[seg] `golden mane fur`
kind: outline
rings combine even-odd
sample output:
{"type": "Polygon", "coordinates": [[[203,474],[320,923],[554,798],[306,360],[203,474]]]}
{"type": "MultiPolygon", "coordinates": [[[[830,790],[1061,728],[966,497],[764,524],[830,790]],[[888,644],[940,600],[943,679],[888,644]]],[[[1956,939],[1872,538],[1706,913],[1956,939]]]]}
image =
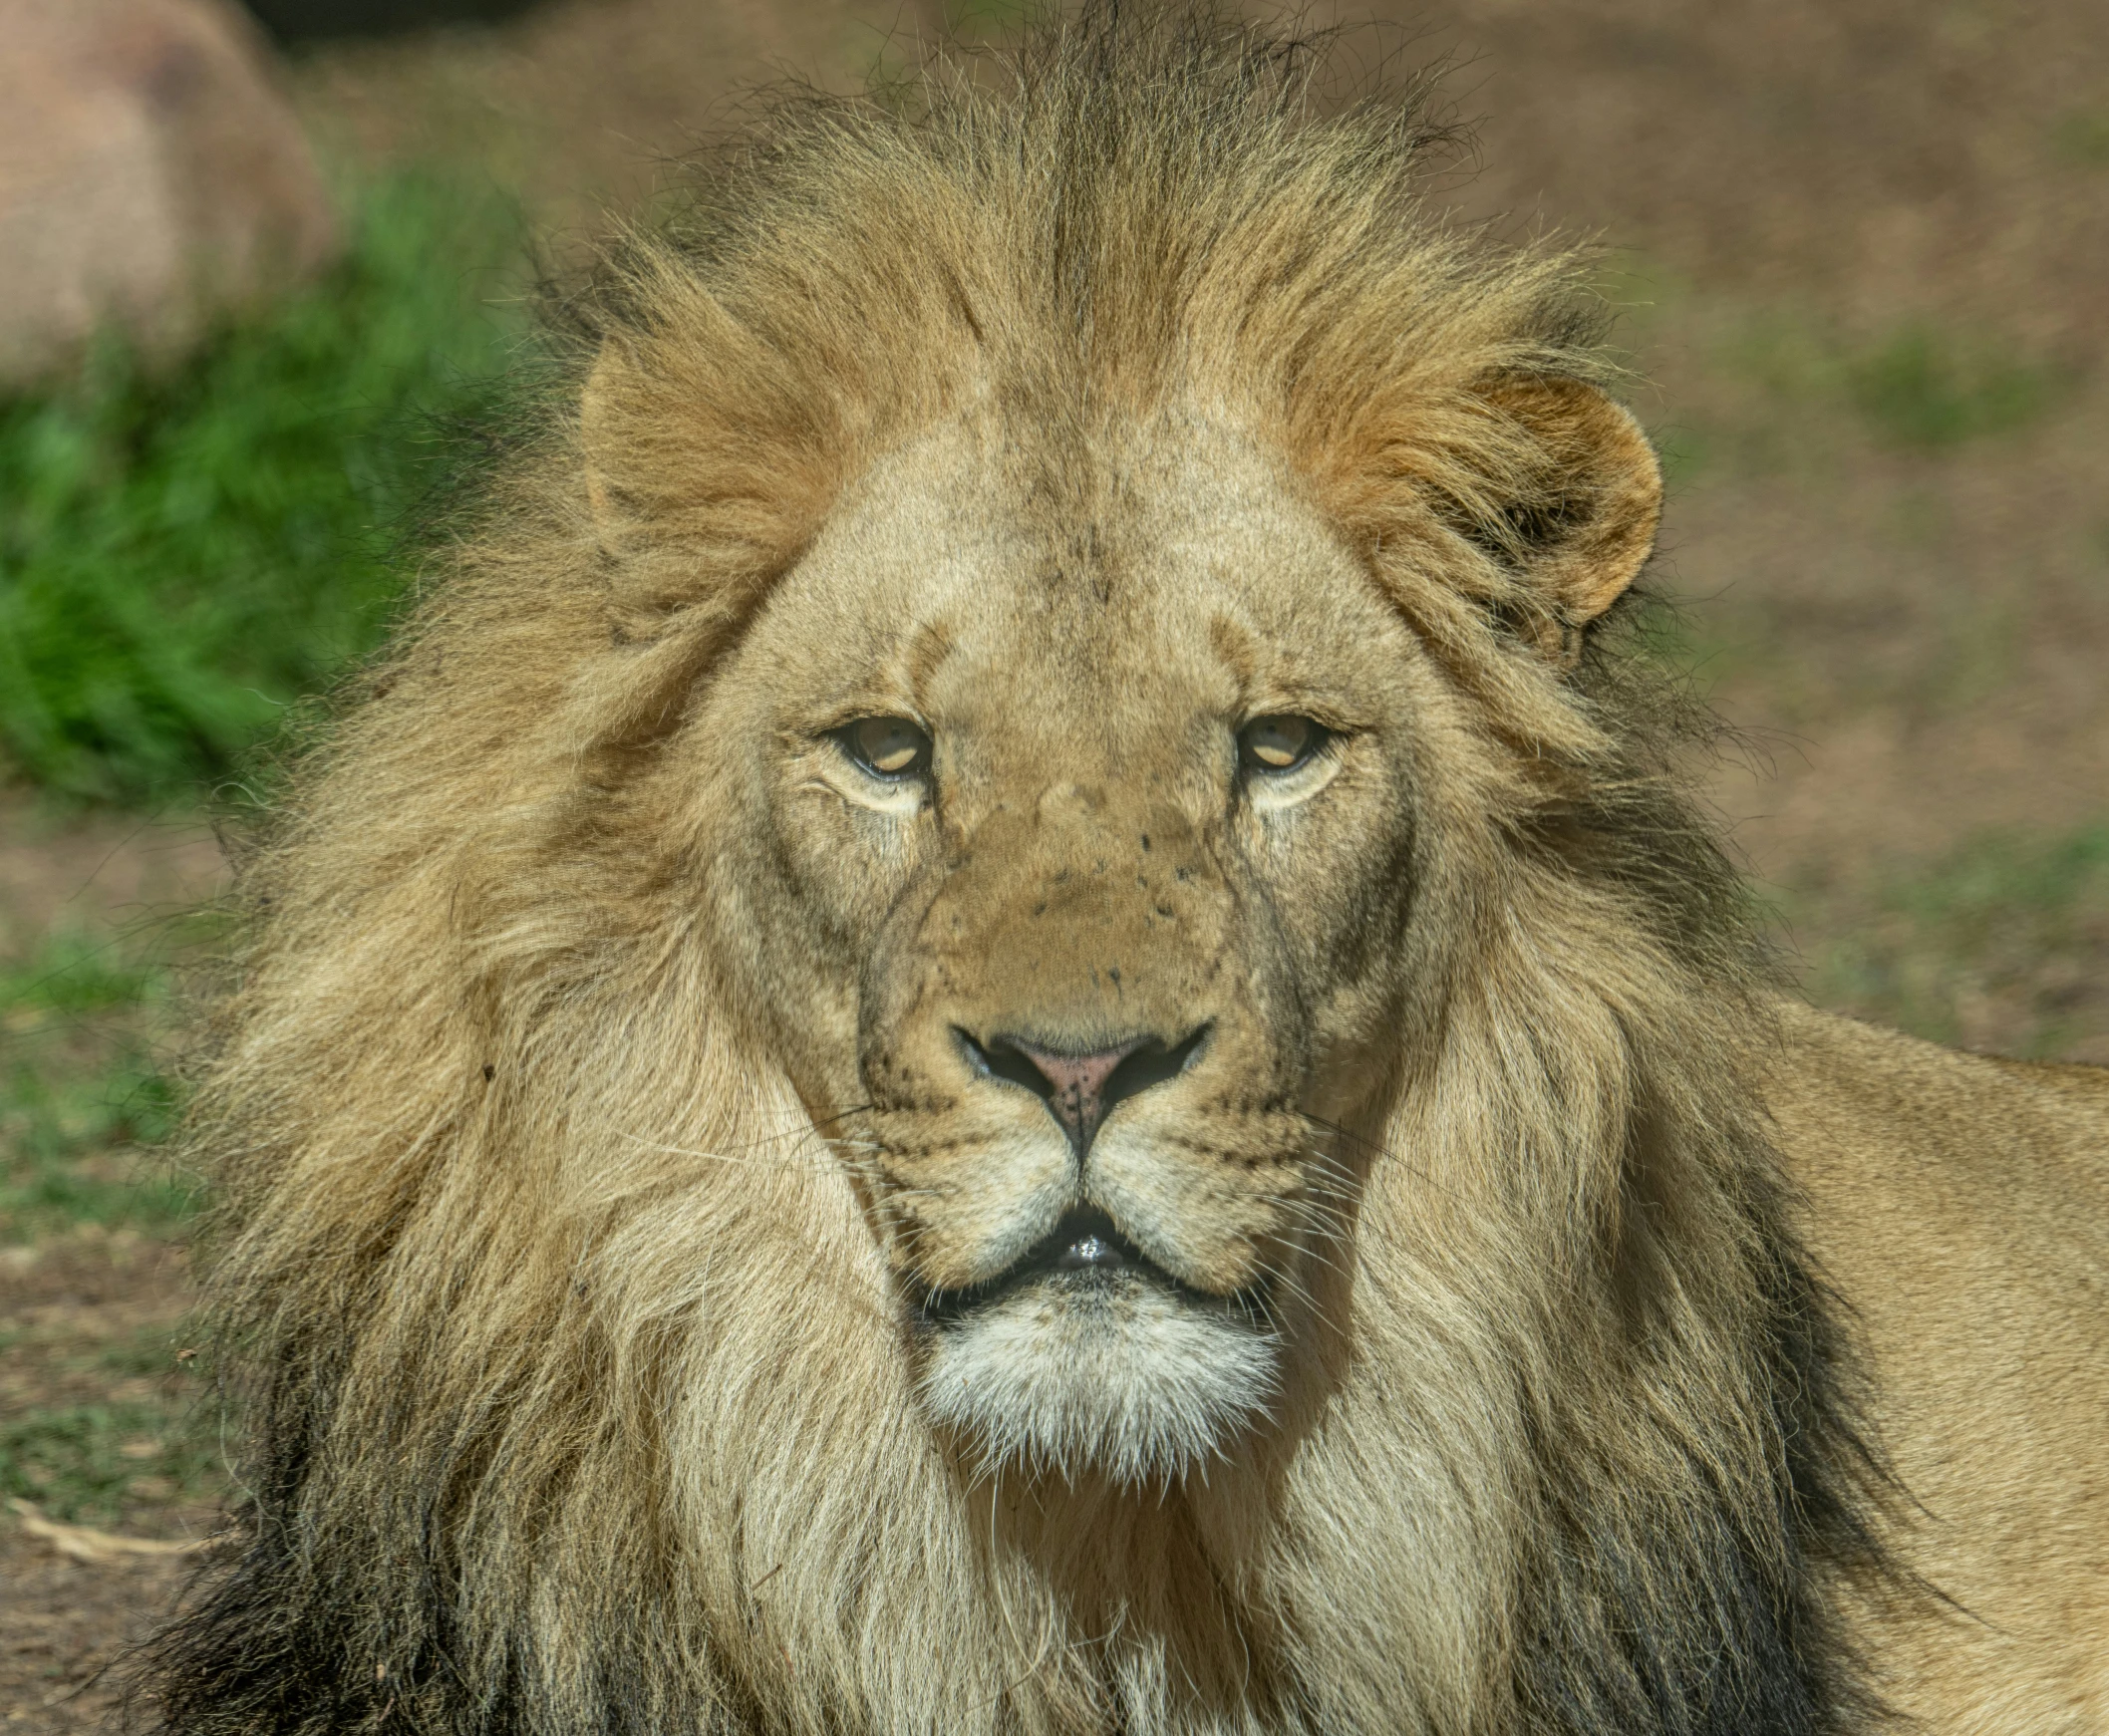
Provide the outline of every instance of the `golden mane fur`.
{"type": "Polygon", "coordinates": [[[158,1649],[151,1692],[178,1730],[1687,1733],[1837,1731],[1868,1713],[1843,1611],[1882,1591],[1877,1471],[1853,1424],[1851,1364],[1798,1240],[1761,1078],[1784,1038],[1733,875],[1666,775],[1676,711],[1589,589],[1633,515],[1558,539],[1615,488],[1562,393],[1612,381],[1575,257],[1546,245],[1504,249],[1424,212],[1421,122],[1381,103],[1312,121],[1309,52],[1227,24],[1092,14],[1042,34],[997,76],[933,80],[912,105],[801,101],[779,107],[665,233],[634,238],[566,311],[587,340],[567,419],[503,468],[484,510],[244,873],[254,936],[196,1106],[193,1137],[228,1201],[213,1285],[250,1433],[248,1534],[158,1649]],[[698,899],[748,815],[695,793],[685,764],[718,674],[857,477],[977,402],[1037,431],[1054,470],[1100,434],[1202,403],[1281,455],[1433,660],[1407,986],[1378,1103],[1344,1133],[1367,1176],[1313,1287],[1328,1322],[1257,1440],[1156,1488],[986,1467],[922,1420],[849,1151],[785,1077],[786,1007],[734,971],[698,899]]]}

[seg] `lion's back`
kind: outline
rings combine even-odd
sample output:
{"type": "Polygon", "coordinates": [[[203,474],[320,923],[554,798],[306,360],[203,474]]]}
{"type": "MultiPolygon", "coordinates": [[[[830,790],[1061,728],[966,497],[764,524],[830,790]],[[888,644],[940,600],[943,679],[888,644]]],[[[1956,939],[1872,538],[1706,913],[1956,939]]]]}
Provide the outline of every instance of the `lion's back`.
{"type": "Polygon", "coordinates": [[[1866,1341],[1876,1385],[1875,1432],[1903,1487],[1895,1512],[1899,1553],[1943,1597],[1866,1617],[1883,1631],[1874,1651],[1891,1694],[1935,1731],[2009,1735],[2109,1727],[2109,1069],[2010,1061],[1963,1054],[1853,1021],[1795,1010],[1769,1093],[1786,1157],[1805,1198],[1804,1233],[1866,1341]]]}

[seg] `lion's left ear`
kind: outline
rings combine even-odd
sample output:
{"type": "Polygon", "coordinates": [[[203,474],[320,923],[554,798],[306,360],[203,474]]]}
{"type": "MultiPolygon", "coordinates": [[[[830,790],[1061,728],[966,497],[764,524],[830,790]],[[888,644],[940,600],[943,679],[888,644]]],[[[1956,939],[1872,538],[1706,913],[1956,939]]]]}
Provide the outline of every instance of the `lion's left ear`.
{"type": "Polygon", "coordinates": [[[1560,641],[1571,658],[1581,629],[1605,613],[1632,584],[1653,550],[1660,515],[1662,490],[1659,466],[1651,443],[1632,414],[1592,385],[1562,378],[1509,378],[1489,388],[1485,397],[1494,408],[1523,426],[1536,452],[1537,481],[1511,515],[1512,550],[1550,617],[1561,627],[1560,641]]]}

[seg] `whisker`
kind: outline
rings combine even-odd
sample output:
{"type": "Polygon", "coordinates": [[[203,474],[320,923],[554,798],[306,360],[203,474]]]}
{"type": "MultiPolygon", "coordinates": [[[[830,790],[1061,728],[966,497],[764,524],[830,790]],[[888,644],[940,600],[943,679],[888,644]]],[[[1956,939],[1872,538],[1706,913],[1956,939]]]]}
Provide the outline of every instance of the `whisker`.
{"type": "Polygon", "coordinates": [[[643,1135],[618,1130],[616,1137],[646,1152],[698,1161],[740,1166],[781,1161],[822,1163],[827,1155],[855,1143],[853,1137],[827,1134],[823,1128],[870,1108],[869,1104],[853,1105],[804,1125],[751,1138],[741,1150],[706,1150],[648,1138],[643,1135]],[[817,1153],[800,1149],[815,1142],[823,1149],[817,1153]],[[769,1149],[789,1145],[788,1152],[769,1149]]]}
{"type": "MultiPolygon", "coordinates": [[[[1405,1156],[1394,1147],[1321,1116],[1307,1114],[1307,1119],[1369,1158],[1378,1158],[1401,1169],[1414,1180],[1434,1189],[1449,1193],[1455,1190],[1421,1164],[1405,1156]]],[[[1330,1162],[1339,1162],[1328,1154],[1330,1162]]]]}

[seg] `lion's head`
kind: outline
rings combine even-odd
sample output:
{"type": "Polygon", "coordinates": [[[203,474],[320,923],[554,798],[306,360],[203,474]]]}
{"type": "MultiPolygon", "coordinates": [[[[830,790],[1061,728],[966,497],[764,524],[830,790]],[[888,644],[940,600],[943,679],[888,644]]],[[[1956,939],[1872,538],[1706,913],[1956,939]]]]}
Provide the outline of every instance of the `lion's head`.
{"type": "MultiPolygon", "coordinates": [[[[767,1012],[769,1049],[853,1179],[890,1271],[928,1413],[977,1435],[987,1454],[1137,1478],[1185,1471],[1272,1408],[1321,1263],[1345,1245],[1361,1163],[1352,1132],[1383,1089],[1444,938],[1415,928],[1450,918],[1435,865],[1459,816],[1478,834],[1499,816],[1446,749],[1464,723],[1455,686],[1398,606],[1402,584],[1452,584],[1459,566],[1541,584],[1532,563],[1595,545],[1542,613],[1577,628],[1623,590],[1649,546],[1658,493],[1653,456],[1625,415],[1585,385],[1453,379],[1448,415],[1481,419],[1488,443],[1538,441],[1558,416],[1572,495],[1511,572],[1431,508],[1391,529],[1392,586],[1256,405],[1198,365],[1141,403],[1095,403],[1087,375],[1035,393],[1005,387],[1022,358],[960,332],[958,399],[946,414],[851,479],[717,670],[669,756],[722,821],[698,908],[740,1000],[767,1012]]],[[[594,421],[621,416],[614,369],[661,377],[658,357],[615,350],[596,378],[594,421]]],[[[1557,681],[1558,663],[1528,635],[1506,652],[1524,680],[1557,681]]]]}
{"type": "Polygon", "coordinates": [[[1732,875],[1663,777],[1657,684],[1599,635],[1651,550],[1661,491],[1649,442],[1614,400],[1575,260],[1445,226],[1417,200],[1418,124],[1378,105],[1312,122],[1300,56],[1241,29],[1102,16],[1057,29],[1015,62],[1013,89],[936,85],[924,110],[793,104],[660,236],[636,240],[571,310],[590,341],[570,416],[520,464],[251,871],[259,937],[198,1114],[237,1225],[219,1279],[257,1417],[256,1542],[168,1648],[163,1701],[186,1726],[320,1728],[403,1704],[442,1729],[1726,1731],[1735,1704],[1821,1729],[1836,1664],[1806,1565],[1846,1534],[1822,1314],[1780,1222],[1765,1134],[1741,1081],[1762,1031],[1732,875]]]}

